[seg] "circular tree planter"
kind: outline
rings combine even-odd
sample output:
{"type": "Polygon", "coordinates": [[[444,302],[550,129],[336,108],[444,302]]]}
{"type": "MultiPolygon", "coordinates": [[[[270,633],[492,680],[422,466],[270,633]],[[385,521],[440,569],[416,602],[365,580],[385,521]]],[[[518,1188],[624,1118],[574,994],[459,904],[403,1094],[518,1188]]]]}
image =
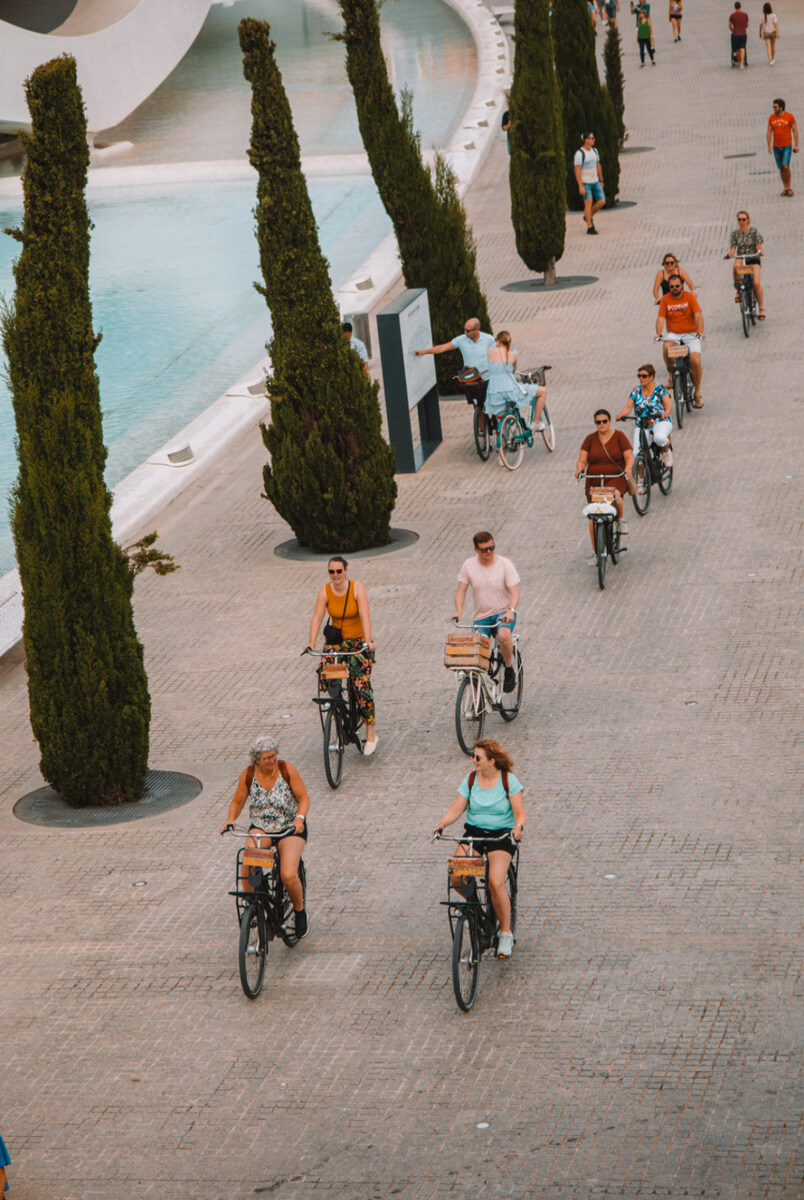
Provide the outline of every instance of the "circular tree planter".
{"type": "MultiPolygon", "coordinates": [[[[364,550],[346,552],[349,559],[361,559],[383,555],[407,548],[414,544],[419,539],[419,535],[414,531],[395,528],[391,528],[391,541],[385,546],[371,548],[364,550]]],[[[279,544],[275,549],[274,553],[278,556],[296,561],[327,562],[331,559],[332,554],[314,552],[300,545],[298,540],[294,538],[279,544]]]]}
{"type": "Polygon", "coordinates": [[[34,825],[68,828],[100,827],[121,824],[161,814],[188,803],[201,793],[203,784],[196,778],[186,774],[164,771],[148,770],[144,792],[140,801],[112,806],[91,806],[76,808],[67,805],[58,793],[49,786],[45,786],[25,795],[15,804],[13,812],[18,819],[34,825]]]}
{"type": "Polygon", "coordinates": [[[509,283],[501,286],[501,290],[505,292],[513,292],[518,293],[536,290],[554,292],[592,285],[598,282],[598,277],[592,276],[566,276],[568,277],[558,277],[555,284],[546,285],[542,279],[535,278],[509,283]]]}

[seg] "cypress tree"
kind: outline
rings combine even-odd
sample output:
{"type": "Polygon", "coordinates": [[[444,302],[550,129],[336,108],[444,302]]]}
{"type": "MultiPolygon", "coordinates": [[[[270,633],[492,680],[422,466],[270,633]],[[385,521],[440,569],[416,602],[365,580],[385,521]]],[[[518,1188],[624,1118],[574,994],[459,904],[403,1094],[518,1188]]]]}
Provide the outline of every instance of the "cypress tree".
{"type": "Polygon", "coordinates": [[[616,22],[609,21],[604,47],[605,87],[611,99],[618,131],[618,146],[621,150],[626,140],[626,129],[624,121],[624,80],[621,57],[621,37],[616,22]]]}
{"type": "Polygon", "coordinates": [[[511,154],[509,171],[512,219],[518,253],[529,269],[545,273],[545,283],[555,283],[555,262],[563,255],[566,225],[566,197],[564,179],[564,143],[559,90],[555,70],[549,11],[550,0],[518,1],[515,12],[515,44],[514,75],[510,101],[511,127],[510,134],[511,154]]]}
{"type": "Polygon", "coordinates": [[[607,207],[615,204],[619,189],[619,165],[617,123],[611,99],[600,83],[595,53],[595,35],[588,14],[586,0],[554,0],[552,18],[557,71],[562,101],[568,206],[575,211],[584,208],[574,173],[574,157],[580,146],[583,133],[590,130],[595,133],[596,143],[602,166],[607,207]]]}
{"type": "Polygon", "coordinates": [[[377,383],[371,381],[344,336],[301,167],[299,145],[267,22],[245,18],[238,27],[245,76],[252,86],[252,130],[249,158],[258,173],[256,222],[264,287],[259,287],[272,314],[273,337],[269,347],[273,374],[267,385],[271,403],[271,425],[261,430],[272,461],[264,468],[265,495],[291,527],[302,545],[324,552],[345,551],[387,544],[390,539],[389,523],[396,496],[393,452],[382,436],[377,383]]]}
{"type": "Polygon", "coordinates": [[[24,596],[24,637],[32,729],[41,749],[41,772],[68,804],[75,807],[138,800],[143,790],[148,758],[150,703],[142,649],[135,632],[132,610],[133,576],[124,555],[111,536],[110,499],[103,475],[106,460],[94,352],[99,338],[93,334],[88,278],[90,225],[84,196],[89,158],[84,110],[73,58],[64,55],[37,68],[24,85],[33,128],[22,136],[27,158],[23,177],[24,211],[22,230],[9,231],[21,242],[14,301],[3,313],[3,336],[18,437],[19,475],[12,497],[12,526],[24,596]]]}
{"type": "MultiPolygon", "coordinates": [[[[478,317],[484,330],[491,329],[487,303],[477,277],[475,242],[456,188],[455,176],[443,158],[437,154],[433,176],[421,159],[420,140],[413,127],[409,96],[404,96],[401,113],[389,80],[380,40],[380,25],[376,0],[339,0],[345,31],[337,37],[345,42],[347,73],[355,96],[360,132],[380,196],[395,229],[405,281],[409,288],[427,288],[433,335],[436,345],[450,340],[468,317],[478,317]]],[[[437,381],[442,394],[455,391],[449,380],[460,366],[457,356],[445,355],[436,358],[437,381]]]]}

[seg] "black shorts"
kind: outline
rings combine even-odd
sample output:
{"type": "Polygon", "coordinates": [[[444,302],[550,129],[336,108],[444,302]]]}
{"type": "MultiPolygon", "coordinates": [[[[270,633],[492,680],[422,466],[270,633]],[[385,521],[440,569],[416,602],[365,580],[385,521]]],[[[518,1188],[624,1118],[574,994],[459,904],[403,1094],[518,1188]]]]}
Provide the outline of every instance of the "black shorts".
{"type": "Polygon", "coordinates": [[[511,831],[482,829],[466,822],[463,833],[468,837],[482,839],[471,843],[474,854],[484,854],[494,850],[503,850],[513,856],[517,848],[517,844],[510,835],[501,841],[493,840],[511,831]],[[485,838],[490,839],[489,841],[481,840],[485,838]]]}
{"type": "Polygon", "coordinates": [[[303,818],[304,823],[302,832],[287,833],[279,837],[272,834],[255,825],[250,825],[249,834],[260,837],[268,837],[272,839],[275,844],[286,837],[293,836],[297,836],[302,838],[306,842],[308,838],[307,818],[303,818]]]}
{"type": "Polygon", "coordinates": [[[743,261],[746,266],[761,265],[761,260],[759,256],[748,256],[743,258],[743,261]]]}
{"type": "Polygon", "coordinates": [[[732,34],[731,39],[732,51],[735,51],[746,48],[747,38],[747,34],[737,35],[732,34]]]}

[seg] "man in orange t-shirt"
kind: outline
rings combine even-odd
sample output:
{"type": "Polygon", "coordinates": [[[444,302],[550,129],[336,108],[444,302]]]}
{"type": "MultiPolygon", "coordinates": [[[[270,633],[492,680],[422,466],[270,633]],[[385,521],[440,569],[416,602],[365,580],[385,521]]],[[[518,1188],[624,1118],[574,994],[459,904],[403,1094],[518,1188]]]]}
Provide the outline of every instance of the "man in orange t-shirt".
{"type": "Polygon", "coordinates": [[[664,362],[669,369],[667,348],[669,342],[685,344],[689,350],[690,365],[695,391],[695,407],[704,407],[701,395],[702,364],[701,359],[702,342],[704,338],[702,311],[695,294],[684,291],[682,278],[676,274],[668,279],[669,292],[662,297],[657,315],[656,328],[657,338],[661,338],[666,324],[667,332],[663,347],[664,362]]]}
{"type": "Polygon", "coordinates": [[[790,164],[791,154],[799,152],[799,136],[795,118],[792,113],[787,112],[784,99],[778,98],[773,101],[773,111],[768,120],[767,133],[768,152],[773,153],[784,187],[782,196],[792,197],[790,164]]]}

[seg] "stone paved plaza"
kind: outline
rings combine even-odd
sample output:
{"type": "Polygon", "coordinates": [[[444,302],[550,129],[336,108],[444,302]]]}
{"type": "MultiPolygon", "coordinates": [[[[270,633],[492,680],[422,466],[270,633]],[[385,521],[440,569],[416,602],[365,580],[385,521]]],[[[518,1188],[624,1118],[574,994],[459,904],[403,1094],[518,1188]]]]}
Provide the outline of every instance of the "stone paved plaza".
{"type": "MultiPolygon", "coordinates": [[[[445,443],[417,476],[402,478],[394,523],[420,534],[413,548],[353,564],[368,587],[376,636],[379,753],[369,761],[348,750],[340,791],[326,787],[310,660],[299,658],[323,564],[290,562],[273,554],[290,533],[260,496],[263,449],[257,432],[158,521],[162,542],[182,563],[177,575],[138,581],[136,605],[153,694],[152,767],[198,775],[202,795],[171,814],[108,829],[44,829],[19,822],[12,805],[40,783],[21,663],[0,663],[2,886],[2,1131],[11,1149],[14,1200],[314,1200],[511,1200],[628,1197],[795,1200],[803,1195],[802,1125],[800,664],[802,329],[801,157],[793,160],[794,200],[784,200],[763,139],[772,97],[783,94],[796,112],[804,39],[804,12],[796,0],[776,4],[783,36],[773,71],[753,33],[746,73],[729,69],[727,4],[700,0],[685,7],[684,42],[674,46],[664,5],[653,5],[658,65],[640,71],[632,18],[622,12],[630,146],[654,149],[623,156],[621,197],[635,205],[600,214],[594,240],[573,213],[558,275],[594,275],[593,285],[550,293],[510,288],[527,280],[509,228],[505,145],[498,143],[468,201],[495,328],[510,328],[526,362],[548,361],[558,448],[551,457],[538,445],[514,475],[475,457],[466,405],[443,404],[445,443]],[[491,719],[524,781],[529,822],[522,858],[518,943],[511,963],[483,962],[478,1003],[468,1016],[457,1011],[450,982],[443,851],[427,838],[467,769],[453,730],[454,684],[440,660],[456,575],[474,530],[487,526],[523,575],[519,628],[527,678],[524,711],[510,727],[491,719]],[[629,550],[601,594],[595,581],[573,463],[599,403],[618,411],[642,361],[654,361],[652,275],[671,248],[697,283],[706,321],[704,406],[676,436],[673,492],[630,520],[629,550]],[[217,833],[253,734],[274,730],[311,791],[308,940],[293,951],[271,945],[262,996],[249,1003],[238,984],[232,845],[217,833]],[[767,321],[743,339],[723,257],[741,205],[766,237],[767,321]]],[[[761,5],[747,0],[754,28],[761,5]]]]}

